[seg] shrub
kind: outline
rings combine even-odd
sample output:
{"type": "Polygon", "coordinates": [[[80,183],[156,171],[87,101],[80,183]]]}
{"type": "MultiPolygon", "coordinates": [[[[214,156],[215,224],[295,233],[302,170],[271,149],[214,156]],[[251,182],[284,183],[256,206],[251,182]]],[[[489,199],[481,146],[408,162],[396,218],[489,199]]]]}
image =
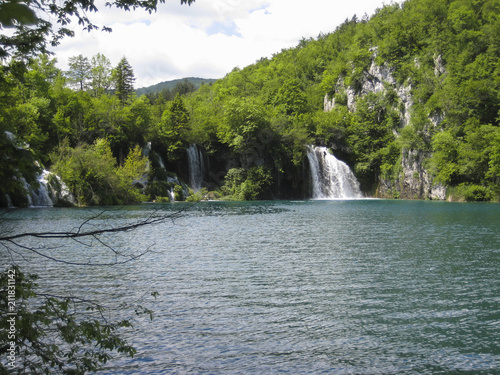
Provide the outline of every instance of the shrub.
{"type": "Polygon", "coordinates": [[[491,201],[493,197],[491,190],[487,187],[479,185],[474,185],[476,184],[471,185],[461,184],[460,186],[463,192],[464,197],[466,201],[491,201]]]}
{"type": "Polygon", "coordinates": [[[248,171],[242,168],[234,168],[229,170],[226,176],[226,179],[222,189],[225,199],[242,200],[252,200],[263,199],[267,190],[272,185],[272,177],[270,171],[264,167],[260,166],[250,168],[248,171]]]}
{"type": "Polygon", "coordinates": [[[23,374],[83,374],[96,371],[111,358],[111,352],[117,352],[132,356],[137,352],[117,333],[121,328],[132,327],[128,320],[112,322],[104,317],[104,309],[99,305],[71,297],[44,296],[37,293],[36,275],[24,275],[17,266],[13,266],[0,274],[0,307],[3,317],[0,321],[1,352],[5,357],[10,356],[15,359],[7,364],[0,363],[0,373],[23,374]],[[2,313],[15,310],[16,315],[8,317],[2,313]]]}

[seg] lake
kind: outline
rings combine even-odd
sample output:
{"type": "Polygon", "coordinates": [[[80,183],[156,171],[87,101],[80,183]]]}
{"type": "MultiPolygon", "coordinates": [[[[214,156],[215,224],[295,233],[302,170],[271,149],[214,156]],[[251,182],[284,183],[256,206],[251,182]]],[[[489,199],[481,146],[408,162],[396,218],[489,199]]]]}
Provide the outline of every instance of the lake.
{"type": "MultiPolygon", "coordinates": [[[[122,209],[109,208],[92,222],[96,228],[138,220],[152,213],[168,215],[185,208],[176,219],[105,238],[115,247],[124,251],[152,250],[139,259],[119,266],[92,267],[60,264],[27,253],[24,260],[13,254],[24,268],[41,275],[40,283],[47,290],[86,296],[117,307],[122,301],[146,305],[155,312],[153,321],[146,317],[134,318],[134,329],[125,333],[138,352],[134,358],[119,358],[107,365],[104,374],[309,374],[324,373],[347,374],[467,374],[500,374],[500,205],[494,204],[383,200],[313,200],[303,201],[177,203],[161,205],[146,204],[122,209]],[[151,295],[152,291],[159,293],[155,300],[151,295]]],[[[2,226],[12,231],[49,231],[77,228],[86,219],[101,212],[100,208],[84,209],[18,209],[2,217],[2,226]]],[[[37,246],[51,256],[79,262],[111,262],[116,255],[94,242],[41,243],[30,239],[27,244],[37,246]]],[[[11,259],[2,247],[2,269],[6,268],[11,259]]],[[[127,318],[130,310],[112,312],[127,318]]]]}

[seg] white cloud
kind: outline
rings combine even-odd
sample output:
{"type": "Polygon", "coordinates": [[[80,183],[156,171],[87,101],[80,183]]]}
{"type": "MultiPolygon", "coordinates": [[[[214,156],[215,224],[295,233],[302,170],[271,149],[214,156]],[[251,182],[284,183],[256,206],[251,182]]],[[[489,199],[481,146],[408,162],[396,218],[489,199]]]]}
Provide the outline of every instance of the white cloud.
{"type": "Polygon", "coordinates": [[[98,53],[103,53],[115,66],[124,55],[134,69],[137,87],[148,86],[162,81],[190,76],[209,78],[220,78],[237,66],[244,67],[263,57],[269,57],[283,49],[296,45],[301,38],[317,37],[320,32],[327,33],[333,31],[340,23],[356,14],[360,18],[365,13],[371,15],[375,9],[382,6],[382,0],[353,0],[347,3],[328,0],[309,0],[305,1],[285,0],[198,0],[190,6],[167,0],[156,13],[150,14],[141,10],[126,12],[101,6],[99,12],[91,15],[95,24],[111,26],[113,33],[98,32],[83,33],[75,26],[76,37],[64,40],[54,51],[62,69],[67,69],[67,58],[81,54],[90,58],[98,53]]]}

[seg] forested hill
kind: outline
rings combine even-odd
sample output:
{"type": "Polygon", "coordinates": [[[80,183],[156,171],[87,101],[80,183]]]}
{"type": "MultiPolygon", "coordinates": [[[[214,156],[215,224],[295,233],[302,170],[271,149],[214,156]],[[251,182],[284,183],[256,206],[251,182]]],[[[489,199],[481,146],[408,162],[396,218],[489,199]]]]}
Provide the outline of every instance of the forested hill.
{"type": "Polygon", "coordinates": [[[335,154],[349,163],[367,193],[406,198],[444,198],[446,191],[453,196],[469,199],[498,199],[500,170],[500,132],[499,127],[500,91],[500,2],[480,0],[411,0],[400,5],[396,4],[383,7],[370,19],[348,19],[332,33],[320,36],[314,40],[302,40],[297,47],[282,51],[271,59],[264,59],[241,70],[236,69],[211,88],[197,93],[191,103],[194,113],[204,113],[202,120],[193,115],[193,129],[198,129],[196,141],[212,151],[221,143],[240,155],[240,162],[245,170],[260,162],[277,171],[285,171],[288,176],[274,175],[296,185],[301,177],[291,178],[290,171],[304,163],[304,144],[319,144],[331,147],[335,154]]]}
{"type": "MultiPolygon", "coordinates": [[[[348,19],[334,31],[308,40],[242,69],[235,69],[213,84],[202,86],[195,92],[166,99],[162,96],[151,97],[117,96],[117,91],[74,90],[46,56],[38,59],[24,72],[3,66],[0,130],[13,132],[19,142],[30,143],[30,152],[47,167],[58,173],[77,196],[80,204],[120,203],[143,199],[127,188],[140,168],[140,148],[149,150],[148,194],[150,199],[166,196],[175,172],[180,180],[189,181],[186,150],[190,144],[196,144],[203,152],[207,169],[203,185],[230,199],[256,199],[310,197],[310,179],[306,153],[308,144],[328,146],[337,157],[350,164],[366,195],[385,197],[482,200],[500,200],[500,3],[496,0],[412,0],[382,7],[369,19],[348,19]],[[104,163],[96,171],[95,160],[104,163]]],[[[3,160],[19,157],[20,145],[1,151],[3,160]]],[[[17,169],[3,165],[0,172],[5,176],[15,175],[17,169]]],[[[2,187],[4,193],[12,194],[16,185],[15,181],[2,187]]],[[[11,145],[6,135],[1,143],[11,145]]]]}
{"type": "Polygon", "coordinates": [[[182,90],[191,92],[196,90],[202,85],[208,84],[207,85],[211,84],[217,80],[215,79],[211,79],[192,77],[186,77],[186,78],[167,81],[161,82],[147,87],[143,87],[136,90],[136,95],[139,96],[152,93],[159,93],[164,90],[174,91],[177,87],[182,93],[182,90]]]}

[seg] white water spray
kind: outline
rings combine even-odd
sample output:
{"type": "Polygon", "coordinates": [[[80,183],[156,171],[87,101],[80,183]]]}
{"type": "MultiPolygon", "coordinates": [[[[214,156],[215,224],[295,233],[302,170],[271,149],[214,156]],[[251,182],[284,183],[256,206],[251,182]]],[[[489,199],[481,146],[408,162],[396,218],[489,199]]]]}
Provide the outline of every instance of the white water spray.
{"type": "Polygon", "coordinates": [[[311,173],[313,192],[313,199],[338,199],[361,198],[363,197],[359,187],[359,184],[349,167],[343,162],[337,159],[330,153],[326,147],[319,147],[307,146],[307,152],[311,173]]]}
{"type": "Polygon", "coordinates": [[[195,192],[201,190],[204,174],[204,163],[202,151],[194,144],[193,144],[188,147],[187,151],[189,167],[190,183],[191,186],[195,192]]]}

